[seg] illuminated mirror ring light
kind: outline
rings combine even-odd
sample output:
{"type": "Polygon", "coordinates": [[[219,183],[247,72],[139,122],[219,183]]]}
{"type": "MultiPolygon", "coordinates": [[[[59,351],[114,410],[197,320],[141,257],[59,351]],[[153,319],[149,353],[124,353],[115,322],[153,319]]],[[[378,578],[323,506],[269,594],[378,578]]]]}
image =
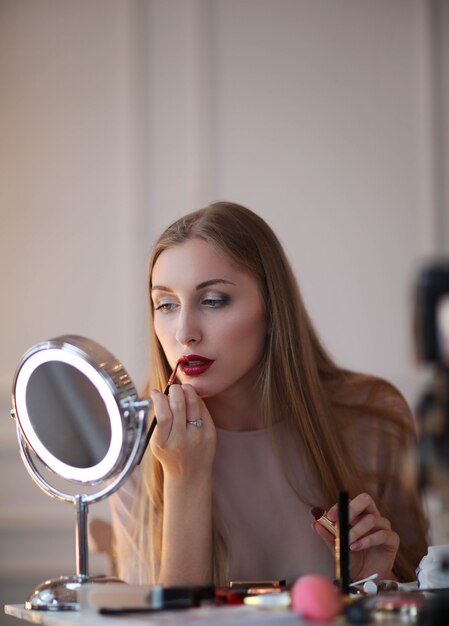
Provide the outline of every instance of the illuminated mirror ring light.
{"type": "MultiPolygon", "coordinates": [[[[101,368],[90,363],[91,357],[83,348],[84,338],[76,336],[66,336],[40,344],[31,349],[23,358],[18,368],[14,383],[14,406],[20,431],[29,446],[46,466],[60,476],[71,481],[93,484],[111,476],[120,463],[124,448],[125,429],[131,425],[125,423],[123,400],[128,399],[135,400],[137,394],[126,373],[118,362],[108,353],[100,355],[112,358],[104,360],[101,368]],[[61,459],[64,455],[52,453],[47,442],[42,440],[42,434],[36,426],[36,413],[31,409],[29,395],[35,379],[41,387],[43,377],[47,376],[46,384],[48,388],[59,386],[59,394],[61,389],[60,381],[53,381],[49,367],[66,368],[72,382],[74,376],[79,378],[79,383],[83,385],[83,392],[92,388],[92,392],[99,399],[98,412],[104,416],[103,420],[100,447],[90,460],[81,465],[69,459],[61,459]],[[116,373],[119,380],[111,380],[116,373]],[[111,367],[108,372],[108,360],[111,367]]],[[[66,415],[60,415],[60,423],[55,419],[50,428],[45,424],[58,449],[63,444],[67,450],[76,447],[76,441],[62,442],[58,426],[66,419],[66,415]]],[[[85,424],[91,429],[95,427],[94,420],[81,420],[85,424]]],[[[38,426],[43,417],[38,415],[38,426]]],[[[93,342],[89,341],[88,345],[90,350],[93,342]]],[[[41,411],[44,419],[50,419],[41,411]]],[[[79,450],[73,450],[74,454],[79,454],[79,450]]],[[[74,400],[79,401],[79,393],[74,400]]],[[[102,349],[97,343],[93,346],[102,349]]]]}

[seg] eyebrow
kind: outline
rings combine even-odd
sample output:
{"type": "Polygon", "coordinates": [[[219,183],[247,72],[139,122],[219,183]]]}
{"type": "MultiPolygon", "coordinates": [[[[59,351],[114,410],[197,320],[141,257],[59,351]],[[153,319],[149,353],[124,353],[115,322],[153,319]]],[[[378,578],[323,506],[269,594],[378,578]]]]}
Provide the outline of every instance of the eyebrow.
{"type": "MultiPolygon", "coordinates": [[[[233,282],[225,279],[219,278],[214,278],[209,280],[202,282],[196,286],[196,290],[198,291],[205,288],[213,285],[222,284],[231,285],[236,286],[233,282]]],[[[174,291],[170,288],[162,285],[156,285],[152,286],[152,291],[161,291],[170,292],[174,291]]]]}

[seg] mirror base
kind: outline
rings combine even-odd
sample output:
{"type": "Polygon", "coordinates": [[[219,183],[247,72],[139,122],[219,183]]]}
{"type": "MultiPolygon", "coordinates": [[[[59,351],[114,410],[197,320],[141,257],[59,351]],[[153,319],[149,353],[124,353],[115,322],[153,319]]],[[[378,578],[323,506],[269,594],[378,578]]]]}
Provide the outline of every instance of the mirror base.
{"type": "Polygon", "coordinates": [[[24,605],[26,610],[65,611],[76,611],[80,609],[78,598],[78,591],[83,584],[90,583],[119,583],[126,584],[123,580],[109,576],[89,576],[74,575],[70,576],[63,576],[45,581],[39,585],[35,589],[26,600],[24,605]]]}

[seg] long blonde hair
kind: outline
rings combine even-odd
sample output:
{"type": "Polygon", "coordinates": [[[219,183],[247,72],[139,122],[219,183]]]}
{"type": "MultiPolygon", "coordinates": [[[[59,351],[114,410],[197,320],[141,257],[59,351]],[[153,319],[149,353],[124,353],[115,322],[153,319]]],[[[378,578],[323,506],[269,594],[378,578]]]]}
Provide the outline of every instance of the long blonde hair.
{"type": "MultiPolygon", "coordinates": [[[[373,477],[356,465],[348,450],[341,426],[341,420],[352,420],[368,407],[371,413],[397,423],[401,429],[411,427],[400,416],[376,403],[364,390],[372,387],[372,377],[354,376],[336,365],[322,345],[307,313],[291,268],[281,244],[265,221],[247,208],[232,203],[218,202],[182,217],[167,228],[156,242],[149,262],[149,289],[154,265],[163,251],[196,236],[221,250],[234,262],[257,280],[265,304],[269,331],[259,379],[264,423],[268,426],[273,423],[281,406],[292,431],[302,443],[313,475],[319,479],[324,507],[332,506],[340,489],[348,491],[350,498],[368,489],[367,485],[373,477]]],[[[149,506],[140,516],[141,524],[150,529],[150,541],[155,558],[154,571],[161,552],[161,530],[163,506],[163,471],[157,460],[147,453],[143,474],[145,481],[140,498],[149,506]]],[[[150,367],[149,388],[163,388],[170,374],[170,367],[153,329],[152,307],[150,298],[150,367]]],[[[419,547],[400,544],[395,573],[400,579],[410,579],[419,558],[424,544],[424,523],[417,504],[417,525],[422,519],[423,543],[419,547]]],[[[223,553],[217,540],[214,558],[214,572],[223,571],[223,553]]],[[[377,503],[382,511],[382,502],[377,503]]]]}

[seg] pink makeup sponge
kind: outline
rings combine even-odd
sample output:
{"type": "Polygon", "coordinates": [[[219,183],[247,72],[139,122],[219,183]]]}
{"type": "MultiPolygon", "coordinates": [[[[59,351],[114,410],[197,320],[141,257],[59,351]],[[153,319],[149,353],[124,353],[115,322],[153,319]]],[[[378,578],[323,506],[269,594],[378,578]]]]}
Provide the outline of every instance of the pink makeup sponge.
{"type": "Polygon", "coordinates": [[[291,605],[294,611],[295,611],[305,618],[317,620],[331,620],[343,610],[343,606],[342,599],[338,591],[332,583],[326,578],[320,575],[307,575],[300,578],[293,586],[291,590],[291,605]]]}

